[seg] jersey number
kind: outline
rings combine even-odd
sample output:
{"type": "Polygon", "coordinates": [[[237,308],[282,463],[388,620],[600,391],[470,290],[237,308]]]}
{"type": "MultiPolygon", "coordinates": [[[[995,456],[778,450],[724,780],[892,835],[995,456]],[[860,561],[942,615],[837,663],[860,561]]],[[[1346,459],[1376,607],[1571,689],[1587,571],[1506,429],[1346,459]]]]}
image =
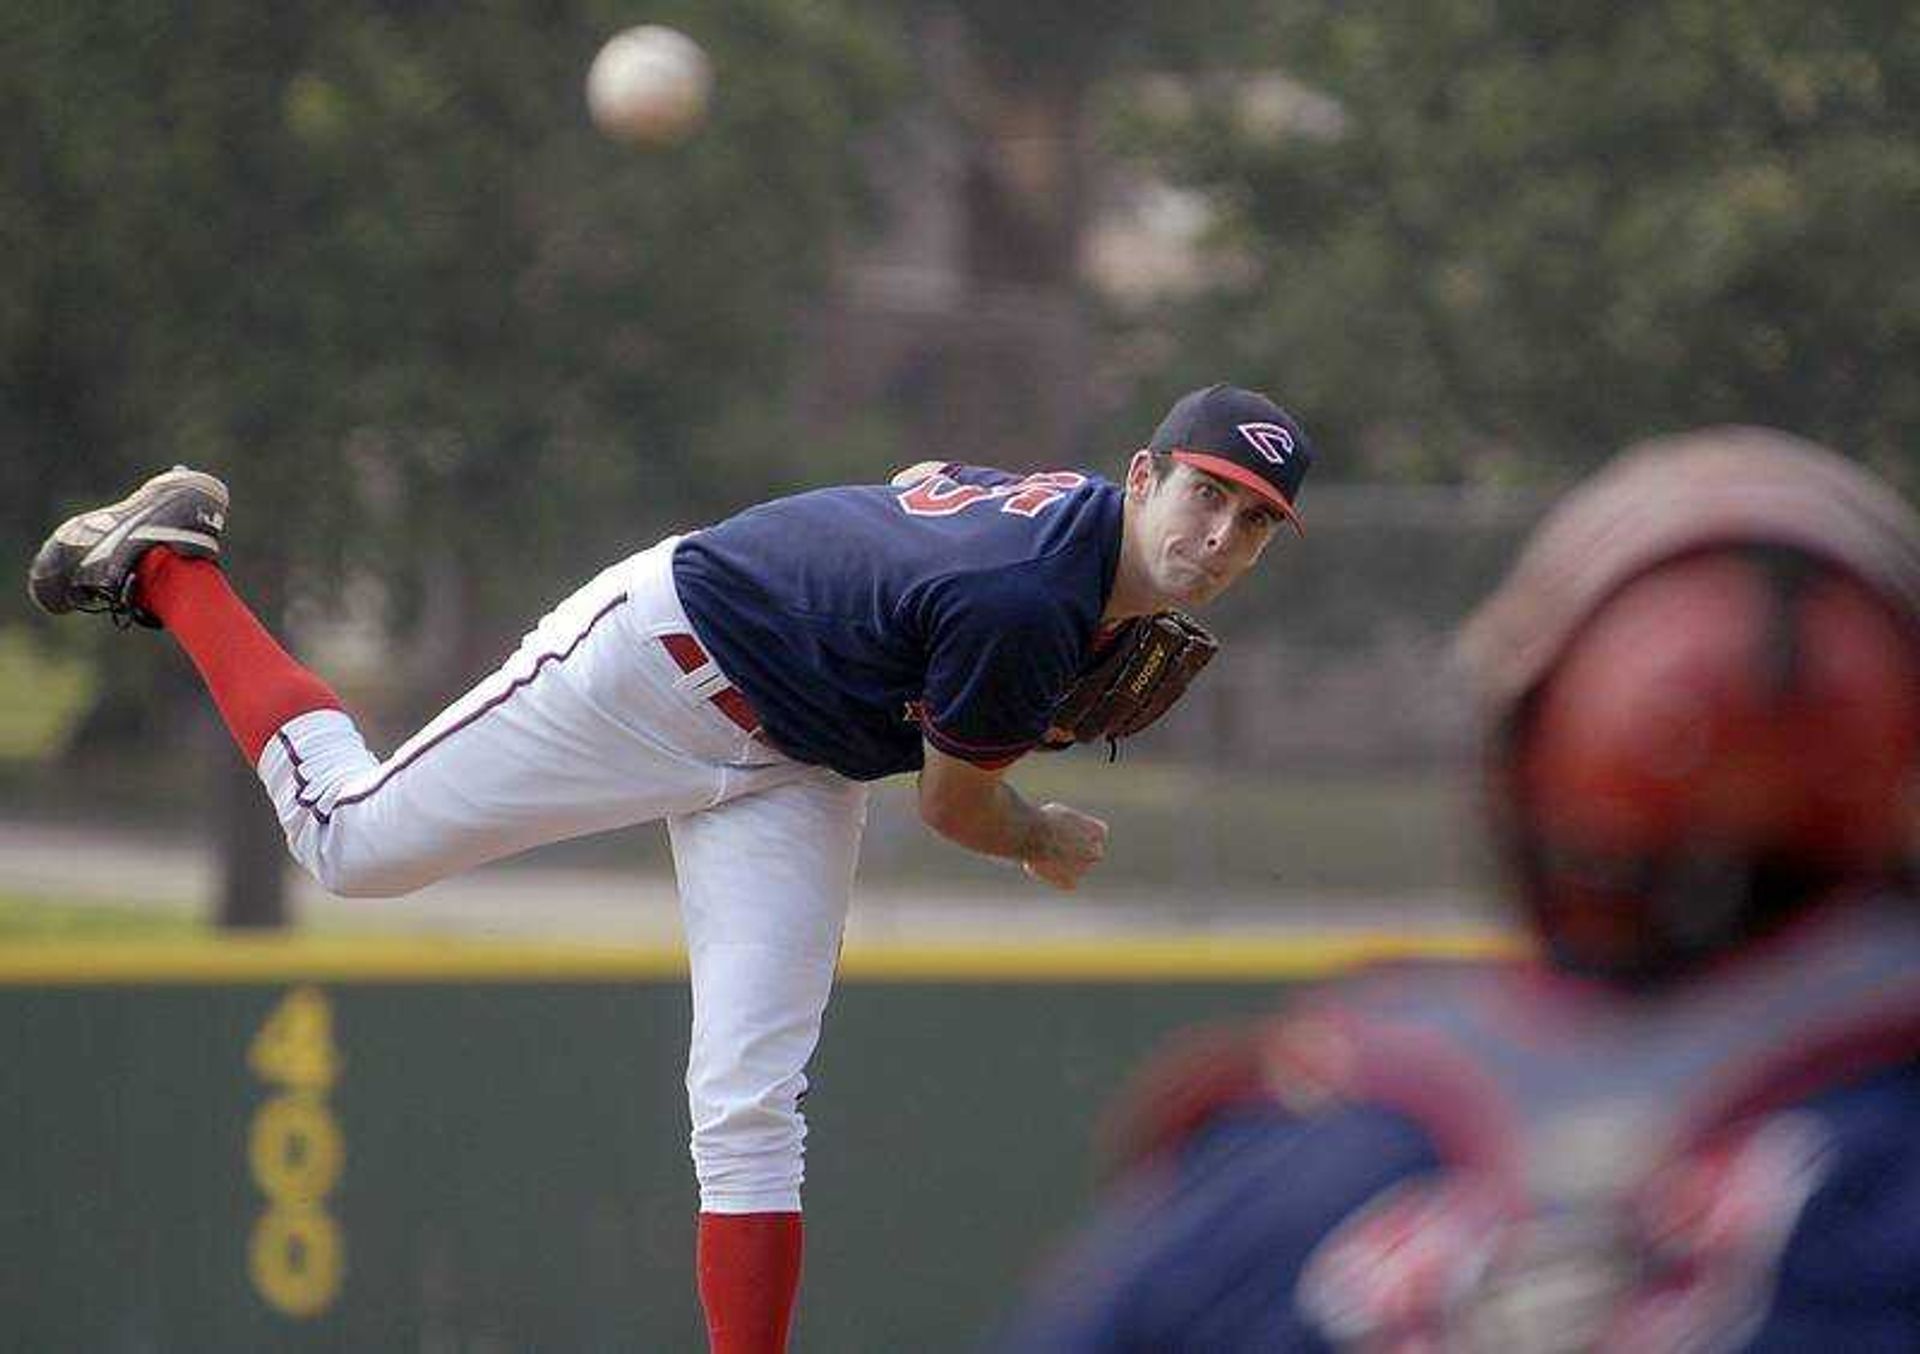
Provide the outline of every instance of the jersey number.
{"type": "Polygon", "coordinates": [[[897,499],[909,515],[925,517],[952,516],[978,504],[997,501],[1001,511],[1031,518],[1072,490],[1085,484],[1085,476],[1075,471],[1039,472],[1016,482],[990,487],[962,484],[944,475],[932,475],[900,494],[897,499]]]}

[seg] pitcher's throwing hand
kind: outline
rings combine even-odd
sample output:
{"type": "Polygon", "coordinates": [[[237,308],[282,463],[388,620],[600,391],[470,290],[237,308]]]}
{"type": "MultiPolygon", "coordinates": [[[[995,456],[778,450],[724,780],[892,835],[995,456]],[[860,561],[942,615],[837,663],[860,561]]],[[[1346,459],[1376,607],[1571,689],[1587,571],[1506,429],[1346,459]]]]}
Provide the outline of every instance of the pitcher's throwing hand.
{"type": "Polygon", "coordinates": [[[1060,890],[1073,891],[1083,874],[1104,858],[1109,829],[1104,821],[1063,804],[1048,802],[1037,810],[1043,825],[1035,834],[1035,841],[1020,863],[1027,874],[1060,890]]]}

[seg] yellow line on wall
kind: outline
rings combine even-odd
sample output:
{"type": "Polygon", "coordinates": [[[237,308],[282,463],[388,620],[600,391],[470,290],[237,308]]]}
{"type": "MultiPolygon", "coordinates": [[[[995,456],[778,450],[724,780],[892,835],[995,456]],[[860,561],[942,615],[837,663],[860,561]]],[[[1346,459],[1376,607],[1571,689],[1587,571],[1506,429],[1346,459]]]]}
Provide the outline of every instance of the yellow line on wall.
{"type": "MultiPolygon", "coordinates": [[[[390,984],[632,982],[682,978],[687,958],[679,947],[552,942],[520,943],[430,939],[250,938],[211,937],[201,940],[101,943],[29,942],[0,953],[0,987],[138,986],[156,984],[269,984],[292,981],[390,984]]],[[[866,943],[848,946],[840,969],[846,981],[934,983],[1281,980],[1319,977],[1370,962],[1408,958],[1469,959],[1513,953],[1514,942],[1494,931],[1415,935],[1386,932],[1339,932],[1272,935],[1141,936],[1014,943],[866,943]]]]}
{"type": "Polygon", "coordinates": [[[842,962],[842,975],[852,980],[937,982],[1216,981],[1316,978],[1368,963],[1407,958],[1472,959],[1512,953],[1512,943],[1493,932],[1463,932],[1418,936],[1386,932],[1339,932],[1272,935],[1135,936],[1084,940],[937,946],[919,945],[849,948],[842,962]]]}

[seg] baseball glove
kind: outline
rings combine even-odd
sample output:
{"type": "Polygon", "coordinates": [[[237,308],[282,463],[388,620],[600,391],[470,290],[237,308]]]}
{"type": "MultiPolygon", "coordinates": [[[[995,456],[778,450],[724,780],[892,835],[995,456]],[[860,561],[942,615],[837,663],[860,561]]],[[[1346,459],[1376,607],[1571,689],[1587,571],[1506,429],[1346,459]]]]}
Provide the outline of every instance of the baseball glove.
{"type": "Polygon", "coordinates": [[[1129,619],[1108,640],[1060,700],[1041,746],[1055,750],[1104,738],[1113,743],[1138,732],[1155,722],[1175,703],[1218,650],[1217,639],[1196,620],[1175,610],[1129,619]]]}

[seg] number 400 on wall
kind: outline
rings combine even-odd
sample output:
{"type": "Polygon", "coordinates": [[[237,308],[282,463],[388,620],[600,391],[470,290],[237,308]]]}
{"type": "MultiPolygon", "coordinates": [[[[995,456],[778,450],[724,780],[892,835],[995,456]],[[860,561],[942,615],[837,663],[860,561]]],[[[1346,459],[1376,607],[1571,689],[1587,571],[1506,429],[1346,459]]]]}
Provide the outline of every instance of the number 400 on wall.
{"type": "Polygon", "coordinates": [[[342,1230],[326,1208],[326,1198],[340,1181],[345,1159],[344,1138],[325,1098],[339,1077],[341,1060],[333,1036],[331,1008],[324,993],[315,986],[294,987],[273,1009],[251,1040],[247,1060],[250,1071],[274,1092],[256,1108],[248,1134],[248,1163],[252,1179],[264,1196],[265,1208],[253,1226],[248,1252],[249,1275],[255,1290],[273,1308],[294,1318],[311,1318],[324,1312],[337,1300],[346,1268],[342,1230]]]}

